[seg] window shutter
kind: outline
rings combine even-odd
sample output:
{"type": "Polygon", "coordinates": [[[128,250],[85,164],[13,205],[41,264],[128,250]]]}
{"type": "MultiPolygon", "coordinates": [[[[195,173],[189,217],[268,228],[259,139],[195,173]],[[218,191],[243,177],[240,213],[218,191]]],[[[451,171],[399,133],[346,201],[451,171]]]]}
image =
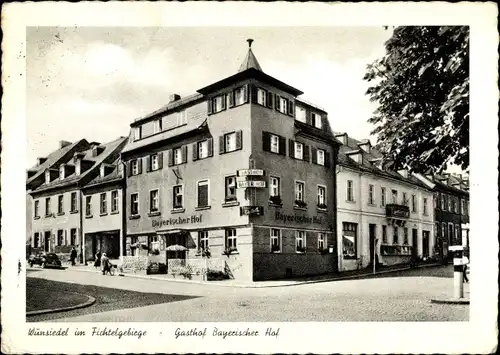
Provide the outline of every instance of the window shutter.
{"type": "Polygon", "coordinates": [[[294,102],[292,100],[288,100],[288,115],[293,117],[294,115],[294,102]]]}
{"type": "Polygon", "coordinates": [[[281,155],[285,155],[286,157],[286,140],[285,138],[280,136],[279,139],[279,154],[281,155]]]}
{"type": "Polygon", "coordinates": [[[126,166],[127,173],[127,177],[131,177],[132,175],[131,162],[129,161],[127,161],[126,166]]]}
{"type": "Polygon", "coordinates": [[[309,162],[310,162],[310,147],[307,145],[303,144],[303,160],[309,162]]]}
{"type": "Polygon", "coordinates": [[[271,92],[267,92],[267,100],[266,98],[267,107],[272,108],[273,108],[273,93],[271,92]]]}
{"type": "Polygon", "coordinates": [[[185,163],[187,162],[187,145],[183,145],[181,148],[182,162],[185,163]]]}
{"type": "Polygon", "coordinates": [[[167,151],[168,159],[168,165],[169,167],[173,166],[173,151],[174,150],[170,149],[167,151]]]}
{"type": "Polygon", "coordinates": [[[161,169],[163,168],[163,152],[159,152],[158,155],[158,168],[161,169]]]}
{"type": "Polygon", "coordinates": [[[311,153],[312,159],[312,163],[317,164],[317,149],[315,147],[311,147],[311,153]]]}
{"type": "Polygon", "coordinates": [[[238,130],[240,131],[236,131],[236,150],[238,150],[242,149],[242,130],[238,130]]]}
{"type": "Polygon", "coordinates": [[[146,171],[148,172],[152,171],[151,160],[151,156],[148,156],[144,159],[146,159],[146,171]]]}
{"type": "Polygon", "coordinates": [[[263,151],[265,151],[269,152],[270,150],[270,133],[268,132],[263,131],[262,133],[263,151]]]}
{"type": "Polygon", "coordinates": [[[229,108],[234,107],[235,103],[234,96],[234,91],[232,91],[228,94],[229,104],[229,108]]]}
{"type": "Polygon", "coordinates": [[[248,97],[249,97],[248,93],[250,89],[250,85],[248,84],[244,86],[244,102],[247,103],[248,103],[248,97]]]}
{"type": "Polygon", "coordinates": [[[257,96],[258,88],[256,86],[252,86],[251,95],[251,99],[252,103],[257,103],[257,96]]]}
{"type": "Polygon", "coordinates": [[[207,155],[210,157],[214,156],[213,155],[213,138],[209,138],[207,141],[208,153],[207,155]]]}
{"type": "Polygon", "coordinates": [[[280,99],[279,95],[276,94],[275,97],[275,108],[278,112],[280,109],[280,99]]]}
{"type": "Polygon", "coordinates": [[[325,152],[324,154],[325,158],[325,167],[330,167],[331,165],[330,156],[330,152],[326,151],[325,152]]]}
{"type": "Polygon", "coordinates": [[[198,159],[198,143],[194,143],[193,145],[192,143],[193,161],[199,160],[198,159]]]}
{"type": "Polygon", "coordinates": [[[289,156],[293,158],[295,157],[294,153],[295,149],[294,142],[292,139],[289,139],[289,156]]]}
{"type": "Polygon", "coordinates": [[[207,104],[208,115],[212,114],[213,113],[212,104],[212,99],[210,99],[212,98],[208,99],[207,104]]]}
{"type": "Polygon", "coordinates": [[[137,159],[138,169],[138,174],[142,174],[142,159],[140,158],[137,159]]]}
{"type": "Polygon", "coordinates": [[[219,154],[224,154],[225,152],[224,135],[221,135],[219,138],[219,154]]]}

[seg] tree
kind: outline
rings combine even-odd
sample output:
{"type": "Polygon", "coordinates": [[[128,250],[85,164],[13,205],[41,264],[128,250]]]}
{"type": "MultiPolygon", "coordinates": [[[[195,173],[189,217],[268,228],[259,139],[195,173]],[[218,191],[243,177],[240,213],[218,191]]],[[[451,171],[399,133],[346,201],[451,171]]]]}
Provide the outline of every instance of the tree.
{"type": "Polygon", "coordinates": [[[363,79],[372,83],[366,93],[372,102],[376,102],[379,106],[368,121],[377,127],[371,133],[377,135],[377,148],[383,153],[385,161],[395,170],[406,168],[412,171],[437,173],[446,169],[449,164],[455,164],[466,170],[469,166],[469,28],[464,26],[445,27],[441,26],[401,26],[394,29],[392,37],[385,43],[386,54],[367,66],[367,71],[363,79]]]}

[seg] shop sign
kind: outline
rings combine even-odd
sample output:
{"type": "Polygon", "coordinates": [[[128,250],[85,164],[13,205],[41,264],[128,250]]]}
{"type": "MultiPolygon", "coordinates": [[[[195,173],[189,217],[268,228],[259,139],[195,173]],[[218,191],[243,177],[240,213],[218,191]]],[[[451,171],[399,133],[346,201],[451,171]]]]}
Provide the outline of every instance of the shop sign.
{"type": "Polygon", "coordinates": [[[184,217],[172,218],[156,220],[152,220],[152,227],[155,228],[161,228],[161,227],[177,225],[188,224],[201,223],[202,221],[202,214],[198,215],[193,215],[189,217],[184,217]]]}
{"type": "Polygon", "coordinates": [[[298,215],[290,215],[284,214],[278,211],[276,211],[275,216],[275,220],[281,221],[285,223],[292,222],[290,223],[311,224],[322,224],[323,220],[322,217],[314,216],[313,217],[298,215]]]}
{"type": "Polygon", "coordinates": [[[237,181],[237,188],[247,188],[251,187],[260,188],[265,188],[266,186],[266,181],[255,181],[251,180],[247,181],[243,180],[245,181],[237,181]]]}
{"type": "Polygon", "coordinates": [[[263,207],[261,206],[242,206],[244,207],[240,207],[240,215],[255,216],[259,216],[263,215],[263,207]]]}
{"type": "Polygon", "coordinates": [[[260,169],[243,169],[237,171],[237,176],[264,176],[264,170],[260,169]]]}

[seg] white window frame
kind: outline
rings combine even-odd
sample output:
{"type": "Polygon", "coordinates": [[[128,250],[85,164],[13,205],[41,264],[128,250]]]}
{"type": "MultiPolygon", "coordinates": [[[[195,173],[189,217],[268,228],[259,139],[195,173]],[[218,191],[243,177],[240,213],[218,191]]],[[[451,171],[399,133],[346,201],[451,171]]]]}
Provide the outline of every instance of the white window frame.
{"type": "Polygon", "coordinates": [[[100,214],[107,214],[107,193],[100,193],[99,198],[99,202],[100,210],[99,208],[100,214]]]}
{"type": "Polygon", "coordinates": [[[412,194],[412,211],[413,213],[417,213],[418,212],[417,205],[417,196],[414,194],[412,194]]]}
{"type": "Polygon", "coordinates": [[[460,199],[460,204],[461,212],[460,210],[461,215],[465,215],[465,199],[460,199]]]}
{"type": "Polygon", "coordinates": [[[295,118],[296,120],[301,122],[306,123],[307,121],[306,116],[307,118],[307,110],[304,108],[300,106],[296,106],[296,113],[295,118]]]}
{"type": "Polygon", "coordinates": [[[182,147],[177,147],[179,148],[174,148],[172,153],[173,155],[173,165],[178,165],[182,164],[183,160],[182,153],[182,147]]]}
{"type": "Polygon", "coordinates": [[[65,245],[64,230],[62,229],[58,229],[56,233],[56,244],[57,246],[61,246],[65,245]],[[61,239],[58,238],[61,237],[61,239]],[[61,235],[60,233],[61,231],[61,235]]]}
{"type": "Polygon", "coordinates": [[[131,161],[131,174],[134,176],[139,174],[138,161],[139,160],[135,159],[131,161]]]}
{"type": "Polygon", "coordinates": [[[295,196],[295,200],[305,202],[305,182],[300,180],[295,180],[294,184],[295,196]],[[302,191],[299,191],[301,190],[297,188],[300,186],[302,186],[302,191]]]}
{"type": "Polygon", "coordinates": [[[159,193],[159,189],[154,189],[149,191],[149,196],[150,200],[149,207],[149,212],[151,213],[158,212],[160,209],[159,193]],[[154,192],[156,192],[156,199],[153,195],[154,192]],[[153,204],[156,204],[156,208],[154,208],[153,204]]]}
{"type": "Polygon", "coordinates": [[[198,251],[201,252],[209,248],[209,243],[208,245],[209,239],[208,231],[206,230],[201,230],[203,231],[198,231],[198,241],[197,239],[198,245],[198,251]]]}
{"type": "Polygon", "coordinates": [[[319,232],[318,235],[318,246],[317,244],[318,250],[322,250],[326,249],[326,244],[327,240],[326,233],[319,232]]]}
{"type": "Polygon", "coordinates": [[[141,138],[141,127],[139,126],[132,128],[133,132],[133,137],[134,141],[140,140],[141,138]]]}
{"type": "Polygon", "coordinates": [[[198,180],[196,184],[196,206],[202,208],[209,207],[210,205],[211,200],[210,199],[210,180],[208,179],[200,179],[202,180],[198,180]],[[207,204],[204,206],[200,206],[199,203],[199,187],[206,185],[207,187],[207,204]]]}
{"type": "Polygon", "coordinates": [[[51,202],[51,198],[50,197],[46,197],[48,198],[45,198],[45,216],[50,216],[48,215],[52,214],[51,202]]]}
{"type": "Polygon", "coordinates": [[[235,228],[229,228],[225,230],[225,249],[234,248],[234,250],[237,250],[237,229],[235,228]],[[234,235],[233,233],[234,231],[234,235]]]}
{"type": "Polygon", "coordinates": [[[397,226],[393,226],[393,239],[392,243],[398,245],[400,244],[399,237],[399,230],[397,226]]]}
{"type": "Polygon", "coordinates": [[[91,196],[86,196],[85,201],[85,215],[88,216],[92,216],[92,196],[90,195],[91,196]]]}
{"type": "Polygon", "coordinates": [[[386,189],[385,187],[381,187],[381,207],[385,207],[386,203],[386,189]]]}
{"type": "Polygon", "coordinates": [[[119,199],[118,190],[114,190],[112,191],[111,192],[111,213],[115,213],[119,211],[119,199]]]}
{"type": "Polygon", "coordinates": [[[158,154],[155,154],[151,155],[151,170],[154,171],[158,170],[159,168],[159,158],[158,154]]]}
{"type": "Polygon", "coordinates": [[[71,228],[70,231],[70,245],[76,245],[77,243],[77,228],[71,228]]]}
{"type": "Polygon", "coordinates": [[[157,120],[153,121],[153,134],[156,134],[161,132],[162,130],[162,120],[160,119],[155,119],[157,120]]]}
{"type": "Polygon", "coordinates": [[[208,157],[208,140],[205,140],[198,142],[197,146],[198,152],[198,159],[203,159],[208,157]]]}
{"type": "Polygon", "coordinates": [[[270,151],[274,153],[279,153],[279,136],[272,134],[270,134],[270,151]]]}
{"type": "Polygon", "coordinates": [[[347,183],[346,190],[346,201],[350,202],[354,202],[354,181],[352,180],[347,180],[346,183],[347,183]]]}
{"type": "Polygon", "coordinates": [[[311,114],[313,122],[313,126],[319,129],[321,129],[322,128],[321,115],[317,114],[318,113],[313,113],[311,114]]]}
{"type": "Polygon", "coordinates": [[[59,197],[57,198],[58,202],[58,214],[60,214],[64,213],[64,195],[62,194],[57,196],[59,197]]]}
{"type": "Polygon", "coordinates": [[[174,210],[177,209],[183,209],[184,207],[184,195],[183,197],[184,185],[182,184],[178,184],[180,185],[175,185],[172,187],[173,197],[172,205],[174,210]],[[180,206],[176,206],[176,198],[179,196],[181,196],[181,202],[180,206]],[[180,187],[180,193],[176,193],[175,194],[176,188],[180,187]]]}
{"type": "Polygon", "coordinates": [[[398,204],[398,200],[397,202],[398,197],[398,193],[397,189],[391,189],[391,193],[392,203],[394,204],[398,204]]]}
{"type": "Polygon", "coordinates": [[[295,236],[295,252],[298,253],[302,254],[306,253],[306,232],[304,231],[296,231],[295,236]],[[302,244],[302,249],[303,247],[304,251],[298,251],[299,245],[300,244],[302,244]],[[303,243],[299,243],[300,240],[303,243]]]}
{"type": "Polygon", "coordinates": [[[234,132],[230,133],[224,134],[224,148],[225,148],[224,152],[226,153],[234,151],[236,151],[236,132],[234,132]]]}
{"type": "Polygon", "coordinates": [[[232,200],[236,200],[237,186],[237,180],[236,175],[228,175],[224,177],[225,197],[225,201],[232,200]],[[234,194],[228,194],[230,188],[234,188],[234,194]],[[233,182],[234,183],[228,183],[228,182],[231,178],[233,182]]]}
{"type": "Polygon", "coordinates": [[[445,195],[446,194],[442,193],[440,195],[440,202],[441,210],[444,211],[446,210],[446,206],[445,195]]]}
{"type": "Polygon", "coordinates": [[[423,215],[426,216],[428,215],[428,209],[427,202],[428,202],[426,197],[423,197],[423,215]]]}
{"type": "Polygon", "coordinates": [[[324,166],[325,164],[325,151],[322,149],[317,149],[317,155],[316,160],[318,165],[320,165],[324,166]]]}
{"type": "Polygon", "coordinates": [[[295,141],[294,144],[294,158],[296,159],[303,160],[304,150],[304,144],[300,142],[295,141]]]}
{"type": "Polygon", "coordinates": [[[324,185],[318,184],[317,187],[317,205],[323,204],[326,205],[327,203],[327,187],[324,185]],[[323,196],[321,196],[320,191],[323,191],[323,196]]]}
{"type": "Polygon", "coordinates": [[[234,91],[234,102],[235,106],[241,105],[245,103],[245,92],[246,88],[243,86],[234,91]]]}
{"type": "Polygon", "coordinates": [[[257,103],[263,106],[266,106],[267,102],[267,91],[261,88],[257,88],[257,103]]]}
{"type": "Polygon", "coordinates": [[[280,177],[276,176],[270,176],[269,183],[269,196],[281,196],[281,181],[280,177]],[[275,183],[275,182],[277,181],[277,187],[275,183]],[[276,191],[277,193],[277,194],[275,193],[276,191]]]}
{"type": "Polygon", "coordinates": [[[70,197],[70,207],[71,211],[69,212],[73,212],[78,211],[78,196],[76,192],[71,192],[70,197]],[[74,205],[73,202],[73,196],[75,197],[74,201],[74,205]]]}
{"type": "Polygon", "coordinates": [[[139,193],[132,193],[130,199],[130,211],[131,215],[139,215],[139,193]],[[136,213],[133,212],[133,205],[136,204],[136,213]],[[136,198],[135,203],[134,200],[134,195],[136,198]]]}
{"type": "Polygon", "coordinates": [[[224,109],[223,101],[227,98],[226,97],[225,95],[221,95],[214,97],[212,100],[212,111],[213,113],[217,113],[223,111],[224,109]]]}
{"type": "Polygon", "coordinates": [[[40,203],[40,201],[38,200],[34,200],[34,217],[36,218],[40,217],[39,209],[40,203]]]}
{"type": "Polygon", "coordinates": [[[374,205],[375,203],[375,199],[374,195],[375,191],[374,192],[375,188],[373,184],[369,184],[369,189],[368,204],[370,205],[374,205]]]}
{"type": "Polygon", "coordinates": [[[382,225],[382,243],[386,244],[388,241],[387,225],[382,225]]]}
{"type": "Polygon", "coordinates": [[[407,193],[405,192],[403,192],[402,197],[403,201],[402,205],[407,206],[408,206],[409,199],[408,201],[407,197],[407,193]]]}
{"type": "Polygon", "coordinates": [[[282,236],[281,229],[275,228],[271,228],[270,231],[270,251],[273,253],[281,253],[282,251],[282,236]],[[279,248],[279,250],[273,250],[273,245],[277,245],[279,248]],[[277,240],[277,244],[273,243],[274,240],[277,240]],[[277,235],[276,233],[277,231],[277,235]]]}
{"type": "Polygon", "coordinates": [[[288,114],[288,104],[289,100],[288,99],[283,97],[279,97],[279,104],[280,102],[279,112],[280,112],[284,114],[288,114]]]}

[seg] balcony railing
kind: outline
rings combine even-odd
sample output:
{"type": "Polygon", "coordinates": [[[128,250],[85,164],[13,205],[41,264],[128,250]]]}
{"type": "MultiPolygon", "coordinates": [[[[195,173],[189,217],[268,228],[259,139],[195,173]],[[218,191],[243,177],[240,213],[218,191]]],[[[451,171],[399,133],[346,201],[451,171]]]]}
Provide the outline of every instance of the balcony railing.
{"type": "Polygon", "coordinates": [[[386,217],[397,218],[409,218],[410,215],[410,211],[408,206],[395,204],[387,204],[386,207],[386,217]]]}

